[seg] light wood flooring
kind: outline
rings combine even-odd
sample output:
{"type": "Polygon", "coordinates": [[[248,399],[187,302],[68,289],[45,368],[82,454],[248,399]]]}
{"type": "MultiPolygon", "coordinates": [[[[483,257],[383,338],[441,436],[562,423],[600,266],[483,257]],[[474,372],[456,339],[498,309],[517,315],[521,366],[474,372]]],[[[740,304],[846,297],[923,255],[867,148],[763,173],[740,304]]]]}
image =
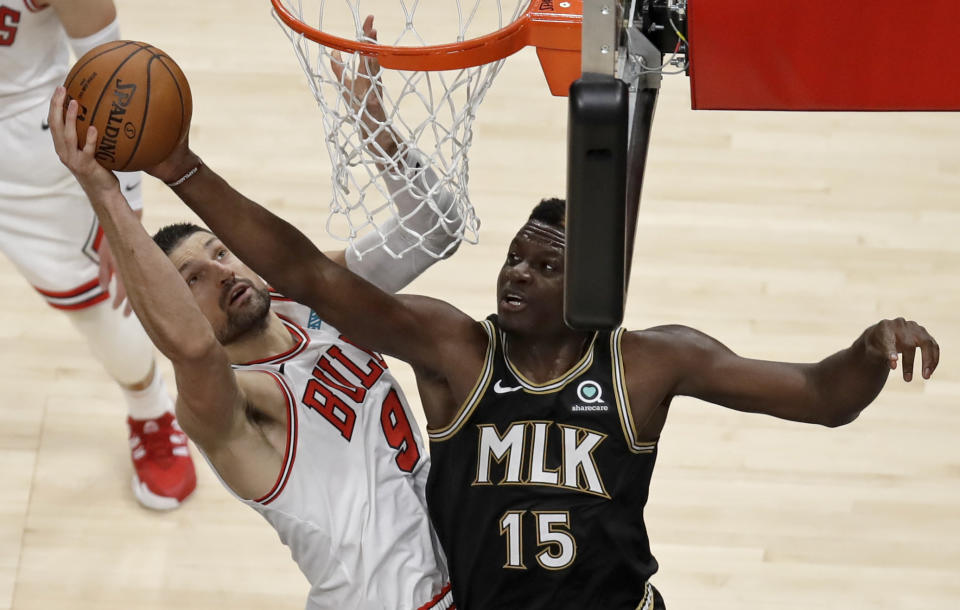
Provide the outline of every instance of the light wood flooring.
{"type": "MultiPolygon", "coordinates": [[[[922,322],[942,344],[942,362],[933,379],[906,384],[894,374],[880,398],[853,425],[823,429],[737,413],[693,400],[677,400],[664,434],[646,518],[661,572],[654,578],[672,610],[867,609],[953,610],[960,607],[960,283],[960,114],[851,114],[691,113],[685,76],[666,81],[657,115],[640,220],[626,325],[634,329],[673,321],[699,328],[747,356],[812,362],[850,344],[864,328],[884,317],[906,316],[922,322]]],[[[267,522],[225,493],[198,455],[199,490],[180,510],[162,515],[139,508],[129,489],[130,469],[122,398],[65,319],[42,302],[5,259],[0,264],[0,610],[302,609],[308,586],[267,522]]],[[[241,190],[303,228],[323,244],[329,173],[318,113],[289,44],[269,15],[269,2],[119,0],[124,37],[149,41],[176,57],[192,83],[195,110],[191,142],[204,159],[241,190]]],[[[532,50],[510,59],[480,110],[471,157],[473,200],[483,219],[480,245],[466,247],[419,279],[409,290],[445,298],[477,318],[494,310],[494,280],[509,238],[539,198],[564,194],[566,100],[549,96],[532,50]]],[[[162,185],[151,180],[146,187],[148,229],[191,216],[162,185]]],[[[416,394],[409,370],[395,364],[412,400],[416,394]]]]}

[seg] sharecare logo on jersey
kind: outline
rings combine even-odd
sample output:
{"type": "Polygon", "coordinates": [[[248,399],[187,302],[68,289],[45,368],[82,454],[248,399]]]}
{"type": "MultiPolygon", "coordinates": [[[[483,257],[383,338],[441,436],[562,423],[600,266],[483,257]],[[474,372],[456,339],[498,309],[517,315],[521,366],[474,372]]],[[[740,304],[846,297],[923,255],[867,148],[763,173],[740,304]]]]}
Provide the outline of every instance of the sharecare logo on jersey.
{"type": "Polygon", "coordinates": [[[591,380],[585,380],[579,384],[576,391],[578,399],[583,403],[588,404],[575,404],[571,406],[571,411],[576,412],[605,412],[609,410],[609,406],[603,402],[602,389],[599,383],[591,380]]]}
{"type": "Polygon", "coordinates": [[[601,405],[582,405],[576,404],[571,407],[572,412],[605,412],[609,410],[609,406],[605,404],[601,405]]]}
{"type": "Polygon", "coordinates": [[[598,403],[602,402],[602,391],[601,387],[597,382],[589,380],[581,382],[577,388],[577,396],[582,402],[589,403],[598,403]]]}
{"type": "MultiPolygon", "coordinates": [[[[129,83],[125,84],[121,80],[117,79],[113,93],[114,98],[111,103],[107,124],[104,128],[104,132],[97,146],[95,156],[98,160],[114,162],[117,148],[117,141],[127,108],[136,92],[137,84],[129,83]]],[[[135,133],[135,128],[126,131],[135,133]]]]}

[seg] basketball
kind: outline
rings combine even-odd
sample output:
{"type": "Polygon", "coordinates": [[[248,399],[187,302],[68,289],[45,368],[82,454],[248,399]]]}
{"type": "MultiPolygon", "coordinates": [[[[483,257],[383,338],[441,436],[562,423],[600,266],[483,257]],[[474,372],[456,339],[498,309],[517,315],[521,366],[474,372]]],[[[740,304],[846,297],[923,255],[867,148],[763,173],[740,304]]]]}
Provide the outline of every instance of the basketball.
{"type": "Polygon", "coordinates": [[[94,125],[98,131],[95,156],[100,164],[110,170],[131,171],[146,169],[165,159],[187,133],[192,113],[192,100],[189,85],[181,69],[166,53],[146,43],[133,41],[115,41],[95,47],[79,59],[68,74],[65,83],[68,101],[75,98],[79,104],[77,123],[78,144],[82,148],[85,144],[88,125],[94,125]]]}

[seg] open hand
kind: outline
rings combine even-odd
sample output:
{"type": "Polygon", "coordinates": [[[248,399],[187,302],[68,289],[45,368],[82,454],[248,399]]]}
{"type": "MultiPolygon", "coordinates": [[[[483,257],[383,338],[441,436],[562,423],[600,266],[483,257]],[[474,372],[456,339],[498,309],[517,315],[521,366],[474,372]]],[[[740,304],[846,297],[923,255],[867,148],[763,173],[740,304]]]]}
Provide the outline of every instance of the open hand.
{"type": "MultiPolygon", "coordinates": [[[[343,84],[342,93],[343,97],[354,111],[360,111],[361,105],[365,105],[367,113],[375,120],[381,122],[385,120],[385,115],[381,102],[382,90],[380,80],[381,68],[376,56],[363,56],[359,58],[358,78],[351,78],[344,73],[344,63],[342,55],[338,50],[332,51],[331,68],[337,79],[343,84]]],[[[363,30],[364,38],[377,42],[377,31],[373,28],[374,15],[368,15],[363,24],[363,30]]]]}
{"type": "Polygon", "coordinates": [[[61,161],[74,175],[91,200],[98,192],[119,190],[118,180],[113,173],[100,165],[96,160],[94,155],[97,139],[97,129],[92,125],[88,127],[84,149],[79,149],[76,127],[78,104],[77,100],[71,100],[65,109],[66,90],[62,86],[57,88],[51,100],[48,116],[48,121],[56,152],[61,161]]]}
{"type": "MultiPolygon", "coordinates": [[[[340,51],[333,50],[330,64],[335,77],[342,83],[341,94],[348,105],[360,119],[360,123],[365,137],[374,135],[374,140],[369,147],[374,154],[380,153],[375,148],[374,143],[390,157],[397,150],[397,138],[386,124],[387,119],[383,104],[380,63],[375,56],[360,56],[356,76],[352,78],[346,74],[344,61],[340,51]]],[[[363,24],[363,34],[366,39],[377,42],[377,31],[373,28],[374,16],[368,15],[363,24]]]]}
{"type": "Polygon", "coordinates": [[[940,352],[938,344],[923,326],[900,317],[893,320],[883,320],[867,330],[865,339],[868,350],[880,355],[888,361],[891,370],[896,369],[900,353],[902,355],[902,369],[903,379],[908,382],[912,380],[916,349],[920,347],[922,360],[921,372],[924,379],[929,379],[938,365],[940,352]]]}

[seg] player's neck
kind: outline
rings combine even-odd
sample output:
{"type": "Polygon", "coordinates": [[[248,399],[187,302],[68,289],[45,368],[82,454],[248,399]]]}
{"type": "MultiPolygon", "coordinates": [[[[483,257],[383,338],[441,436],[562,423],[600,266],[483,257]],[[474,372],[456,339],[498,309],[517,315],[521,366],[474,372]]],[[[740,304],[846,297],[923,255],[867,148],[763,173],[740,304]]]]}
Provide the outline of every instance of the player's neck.
{"type": "Polygon", "coordinates": [[[508,334],[505,347],[508,359],[526,378],[536,383],[545,383],[563,376],[581,359],[588,348],[594,333],[567,331],[554,335],[526,336],[513,333],[508,334]]]}
{"type": "Polygon", "coordinates": [[[231,363],[237,364],[263,360],[288,351],[294,347],[296,340],[281,320],[274,312],[270,311],[267,316],[266,324],[251,330],[238,338],[225,347],[231,363]]]}

